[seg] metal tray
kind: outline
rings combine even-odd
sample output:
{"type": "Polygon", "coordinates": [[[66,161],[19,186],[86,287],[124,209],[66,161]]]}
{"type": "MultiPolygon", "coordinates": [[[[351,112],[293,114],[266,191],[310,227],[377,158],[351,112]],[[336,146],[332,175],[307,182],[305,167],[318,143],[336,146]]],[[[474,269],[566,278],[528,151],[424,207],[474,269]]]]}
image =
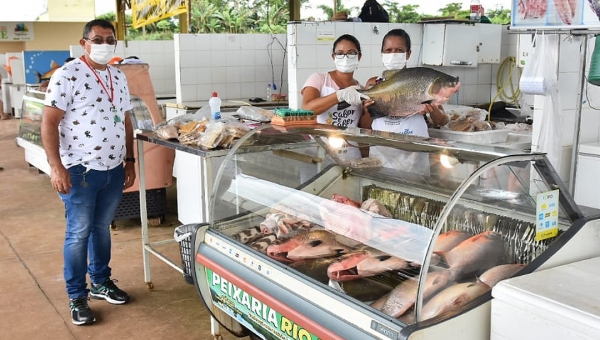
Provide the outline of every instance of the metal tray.
{"type": "Polygon", "coordinates": [[[508,129],[492,130],[483,131],[463,132],[459,131],[445,130],[429,128],[428,130],[430,137],[446,139],[479,144],[489,144],[507,142],[508,133],[512,130],[508,129]]]}

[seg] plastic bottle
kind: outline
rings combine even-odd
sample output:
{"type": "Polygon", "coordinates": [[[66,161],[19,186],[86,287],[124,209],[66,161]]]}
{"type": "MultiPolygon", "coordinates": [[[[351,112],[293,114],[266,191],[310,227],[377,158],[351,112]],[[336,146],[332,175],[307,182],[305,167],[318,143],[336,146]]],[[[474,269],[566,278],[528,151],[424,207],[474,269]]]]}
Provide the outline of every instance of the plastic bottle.
{"type": "Polygon", "coordinates": [[[480,22],[481,20],[481,10],[482,6],[480,0],[471,0],[470,9],[470,20],[473,21],[480,22]]]}
{"type": "Polygon", "coordinates": [[[221,100],[218,96],[217,92],[213,92],[211,97],[208,102],[209,105],[211,110],[211,119],[215,120],[219,120],[221,117],[221,113],[220,109],[222,101],[221,100]]]}
{"type": "Polygon", "coordinates": [[[271,102],[272,100],[272,94],[271,85],[270,82],[267,86],[266,95],[266,100],[267,102],[271,102]]]}

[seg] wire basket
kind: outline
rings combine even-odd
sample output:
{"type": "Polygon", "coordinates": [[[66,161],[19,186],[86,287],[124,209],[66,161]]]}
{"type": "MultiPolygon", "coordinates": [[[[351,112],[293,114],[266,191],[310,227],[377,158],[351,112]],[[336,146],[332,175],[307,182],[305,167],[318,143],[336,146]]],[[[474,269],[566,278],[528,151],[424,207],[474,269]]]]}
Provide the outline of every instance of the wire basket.
{"type": "Polygon", "coordinates": [[[175,228],[174,237],[179,244],[184,280],[189,284],[193,285],[194,283],[192,273],[194,269],[194,257],[195,249],[194,249],[196,233],[201,224],[186,224],[175,228]]]}

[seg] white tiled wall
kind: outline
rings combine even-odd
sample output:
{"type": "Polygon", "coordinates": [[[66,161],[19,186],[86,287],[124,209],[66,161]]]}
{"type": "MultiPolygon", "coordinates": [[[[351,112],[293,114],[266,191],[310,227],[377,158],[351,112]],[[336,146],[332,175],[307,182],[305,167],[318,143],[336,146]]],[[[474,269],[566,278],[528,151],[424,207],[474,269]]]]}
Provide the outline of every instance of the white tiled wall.
{"type": "MultiPolygon", "coordinates": [[[[314,72],[324,72],[334,69],[334,63],[331,57],[332,46],[335,39],[343,34],[353,34],[361,43],[362,57],[358,69],[354,72],[355,79],[364,84],[369,78],[381,74],[383,67],[381,61],[381,43],[384,35],[390,30],[396,28],[401,28],[407,31],[411,38],[412,55],[408,62],[408,67],[420,66],[423,30],[422,24],[373,23],[327,22],[303,22],[288,24],[288,33],[289,93],[290,107],[299,109],[301,102],[301,89],[305,80],[314,72]]],[[[461,82],[460,92],[450,99],[449,104],[478,104],[490,102],[496,92],[495,82],[498,65],[492,64],[481,64],[476,68],[450,67],[432,67],[454,76],[458,76],[461,82]]],[[[516,39],[509,40],[510,45],[503,45],[503,50],[514,49],[512,56],[516,54],[516,39]]],[[[505,41],[504,33],[501,42],[505,41]]],[[[506,50],[504,54],[509,55],[506,50]]]]}
{"type": "Polygon", "coordinates": [[[248,101],[251,98],[258,97],[265,98],[267,85],[275,82],[277,89],[272,93],[287,93],[288,78],[286,54],[286,35],[256,34],[177,34],[174,41],[175,49],[175,63],[176,97],[178,103],[196,102],[208,100],[214,90],[221,99],[248,101]]]}
{"type": "MultiPolygon", "coordinates": [[[[157,40],[153,41],[119,41],[114,55],[123,57],[135,56],[149,64],[149,70],[155,92],[157,96],[175,96],[176,87],[175,86],[175,57],[174,44],[172,40],[157,40]]],[[[75,57],[81,56],[84,52],[80,45],[70,45],[71,55],[75,57]]]]}

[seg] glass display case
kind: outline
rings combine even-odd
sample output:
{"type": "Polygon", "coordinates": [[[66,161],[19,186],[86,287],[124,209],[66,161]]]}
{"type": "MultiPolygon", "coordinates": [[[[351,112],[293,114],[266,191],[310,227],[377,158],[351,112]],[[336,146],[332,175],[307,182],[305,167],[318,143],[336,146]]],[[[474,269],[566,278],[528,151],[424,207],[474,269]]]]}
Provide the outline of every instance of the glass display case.
{"type": "Polygon", "coordinates": [[[192,275],[202,299],[214,316],[238,335],[253,334],[264,339],[387,339],[410,338],[423,331],[434,338],[489,339],[489,304],[491,288],[500,280],[588,256],[598,251],[586,241],[582,231],[596,225],[596,219],[583,215],[544,155],[452,141],[354,129],[339,130],[324,126],[294,127],[265,126],[245,135],[227,155],[217,175],[211,200],[210,223],[199,228],[195,235],[195,261],[192,275]]]}

